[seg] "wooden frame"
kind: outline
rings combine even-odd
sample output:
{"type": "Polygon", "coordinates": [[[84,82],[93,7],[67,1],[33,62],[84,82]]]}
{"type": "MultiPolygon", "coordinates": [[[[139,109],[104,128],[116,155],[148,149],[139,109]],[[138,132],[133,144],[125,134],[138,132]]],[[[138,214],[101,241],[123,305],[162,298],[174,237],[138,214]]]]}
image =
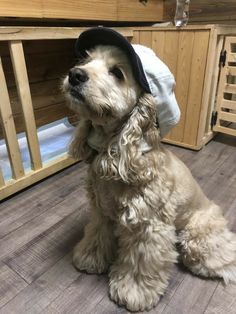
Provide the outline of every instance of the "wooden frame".
{"type": "MultiPolygon", "coordinates": [[[[201,149],[214,135],[211,124],[212,113],[215,109],[216,103],[216,95],[218,94],[219,64],[219,57],[226,37],[236,33],[236,26],[230,25],[193,25],[182,28],[167,27],[163,28],[135,28],[133,42],[145,45],[151,47],[164,62],[168,65],[175,77],[176,81],[176,86],[175,93],[181,109],[181,119],[178,125],[164,138],[164,142],[174,144],[196,150],[201,149]],[[177,54],[172,52],[177,50],[177,54]]],[[[228,90],[235,87],[227,86],[228,90]]],[[[234,133],[230,131],[230,134],[234,133]]]]}
{"type": "Polygon", "coordinates": [[[236,33],[235,36],[227,36],[224,43],[223,50],[225,50],[226,54],[225,66],[222,67],[220,74],[219,84],[218,91],[216,108],[217,116],[216,124],[213,128],[214,131],[236,136],[236,130],[230,127],[232,123],[236,123],[236,68],[235,64],[236,60],[236,51],[233,51],[232,46],[233,44],[236,48],[236,33]],[[231,77],[232,82],[228,82],[227,79],[228,76],[232,76],[231,77]],[[225,93],[227,93],[229,99],[225,99],[225,93]]]}
{"type": "MultiPolygon", "coordinates": [[[[17,138],[15,122],[13,116],[9,94],[3,67],[0,55],[0,79],[1,83],[0,92],[0,115],[3,132],[7,147],[9,158],[11,165],[13,176],[11,180],[5,182],[0,168],[0,200],[60,170],[76,162],[77,161],[66,155],[59,155],[57,159],[44,164],[42,164],[41,156],[40,152],[33,106],[26,65],[24,51],[22,41],[51,39],[55,40],[62,39],[76,39],[83,28],[59,28],[53,27],[49,28],[31,27],[0,27],[0,42],[7,41],[9,46],[10,54],[17,90],[18,96],[22,109],[26,135],[30,154],[31,164],[31,171],[25,173],[22,162],[21,155],[17,138]]],[[[127,37],[132,37],[133,33],[132,29],[117,29],[127,37]]]]}
{"type": "MultiPolygon", "coordinates": [[[[177,82],[176,95],[181,106],[183,119],[180,123],[163,141],[193,149],[199,149],[214,136],[210,123],[211,114],[215,107],[215,101],[218,90],[218,80],[219,74],[218,63],[220,52],[223,46],[225,36],[236,34],[236,27],[228,26],[207,25],[205,26],[189,26],[183,29],[169,28],[143,27],[115,28],[134,43],[139,43],[151,47],[168,66],[174,74],[177,82]]],[[[10,52],[10,59],[13,71],[8,74],[14,76],[16,84],[16,91],[22,111],[22,120],[24,121],[31,161],[31,168],[30,172],[25,173],[22,163],[17,137],[16,118],[13,114],[12,108],[14,104],[9,97],[12,92],[6,81],[10,78],[3,72],[7,69],[2,66],[2,57],[0,48],[0,115],[3,132],[7,147],[13,175],[12,180],[5,182],[0,168],[0,200],[59,170],[76,162],[66,154],[58,157],[54,162],[42,163],[37,134],[37,121],[33,108],[35,104],[30,83],[29,69],[26,60],[23,42],[50,40],[75,40],[85,28],[47,27],[0,27],[0,44],[7,41],[10,52]]],[[[222,113],[225,119],[235,119],[231,113],[222,113]]],[[[224,100],[224,105],[234,109],[234,103],[224,100]]],[[[55,110],[61,110],[61,106],[56,105],[55,110]]],[[[228,91],[235,88],[231,86],[227,86],[228,91]]]]}

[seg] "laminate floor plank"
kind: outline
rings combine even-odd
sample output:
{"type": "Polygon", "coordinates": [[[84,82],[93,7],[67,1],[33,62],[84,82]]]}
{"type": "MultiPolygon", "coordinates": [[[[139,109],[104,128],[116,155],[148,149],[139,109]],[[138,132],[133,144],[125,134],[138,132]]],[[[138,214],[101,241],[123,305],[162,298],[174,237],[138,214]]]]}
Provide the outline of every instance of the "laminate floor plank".
{"type": "Polygon", "coordinates": [[[88,203],[84,204],[84,199],[85,191],[83,186],[78,186],[76,191],[70,194],[67,200],[66,195],[62,202],[51,208],[41,214],[9,234],[8,234],[0,240],[0,259],[6,258],[16,251],[20,248],[29,243],[35,238],[37,238],[41,234],[55,225],[64,218],[68,216],[81,206],[82,207],[81,211],[88,209],[88,203]]]}
{"type": "Polygon", "coordinates": [[[0,314],[33,314],[39,314],[68,287],[82,274],[72,266],[72,254],[71,252],[65,256],[32,283],[19,292],[13,299],[0,309],[0,314]]]}
{"type": "Polygon", "coordinates": [[[76,313],[90,314],[94,311],[96,306],[101,300],[105,295],[107,298],[108,290],[108,283],[107,276],[95,275],[82,274],[56,299],[43,311],[44,314],[63,313],[76,313]],[[83,287],[83,289],[80,288],[83,287]]]}
{"type": "Polygon", "coordinates": [[[19,276],[12,270],[6,265],[2,263],[0,263],[0,308],[3,306],[13,298],[22,290],[27,286],[27,283],[19,276]]]}
{"type": "Polygon", "coordinates": [[[79,166],[77,165],[65,170],[65,173],[59,173],[56,182],[54,177],[50,177],[47,182],[43,181],[39,184],[32,187],[29,193],[29,189],[18,194],[13,198],[7,200],[0,205],[0,239],[41,214],[62,201],[78,188],[77,184],[83,184],[84,177],[87,167],[82,162],[78,172],[73,170],[79,166]],[[74,175],[71,176],[72,171],[74,175]]]}
{"type": "Polygon", "coordinates": [[[214,280],[202,279],[193,275],[188,273],[181,284],[179,286],[177,290],[174,294],[162,313],[163,314],[177,313],[186,314],[190,314],[203,313],[219,282],[214,280]]]}
{"type": "Polygon", "coordinates": [[[10,255],[9,255],[3,260],[6,264],[23,278],[26,282],[30,283],[37,279],[42,274],[46,271],[60,259],[69,252],[82,237],[84,227],[88,220],[88,215],[79,209],[70,215],[61,220],[32,240],[10,255]]]}
{"type": "Polygon", "coordinates": [[[221,314],[235,314],[236,312],[236,290],[235,285],[229,285],[225,287],[224,285],[219,284],[216,289],[204,313],[205,314],[216,314],[214,313],[221,314]]]}

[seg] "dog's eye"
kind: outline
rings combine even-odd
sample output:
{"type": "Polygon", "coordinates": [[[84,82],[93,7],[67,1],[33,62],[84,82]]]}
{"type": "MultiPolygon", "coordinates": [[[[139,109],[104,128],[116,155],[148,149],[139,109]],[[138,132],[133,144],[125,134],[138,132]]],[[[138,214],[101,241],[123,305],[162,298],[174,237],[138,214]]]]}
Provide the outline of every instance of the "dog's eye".
{"type": "Polygon", "coordinates": [[[123,80],[124,78],[124,76],[122,72],[119,68],[115,66],[114,68],[113,66],[113,68],[109,70],[109,73],[113,75],[119,80],[123,80]]]}

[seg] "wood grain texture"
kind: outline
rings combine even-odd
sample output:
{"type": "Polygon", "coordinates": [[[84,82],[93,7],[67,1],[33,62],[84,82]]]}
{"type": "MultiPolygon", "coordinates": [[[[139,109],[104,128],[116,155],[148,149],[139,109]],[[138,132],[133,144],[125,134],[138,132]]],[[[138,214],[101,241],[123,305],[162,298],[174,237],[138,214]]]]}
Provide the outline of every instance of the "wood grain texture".
{"type": "MultiPolygon", "coordinates": [[[[230,286],[225,287],[222,285],[218,285],[204,313],[205,314],[215,314],[213,313],[222,314],[226,314],[224,313],[231,314],[235,314],[236,305],[235,288],[233,285],[228,285],[230,286]]],[[[234,204],[234,205],[236,209],[236,204],[234,204]]]]}
{"type": "MultiPolygon", "coordinates": [[[[223,0],[219,1],[205,0],[191,0],[190,5],[190,11],[189,13],[190,17],[189,22],[202,22],[211,23],[215,22],[234,23],[236,16],[236,4],[235,0],[223,0]]],[[[175,9],[176,1],[174,0],[164,0],[164,20],[173,20],[175,13],[175,9]]]]}
{"type": "Polygon", "coordinates": [[[13,0],[1,0],[0,7],[0,16],[3,17],[24,17],[41,18],[43,17],[42,6],[42,1],[40,0],[33,0],[29,2],[28,0],[17,1],[13,0]]]}
{"type": "Polygon", "coordinates": [[[0,308],[2,307],[13,298],[17,294],[27,286],[27,283],[18,275],[6,265],[0,263],[0,308]]]}
{"type": "Polygon", "coordinates": [[[4,186],[5,184],[5,183],[2,172],[1,167],[0,170],[0,187],[4,186]]]}
{"type": "Polygon", "coordinates": [[[93,313],[94,309],[94,304],[99,304],[102,299],[107,295],[108,291],[108,279],[104,276],[95,276],[97,275],[90,276],[83,274],[70,285],[66,291],[51,303],[44,311],[45,314],[58,313],[79,313],[88,314],[93,313]],[[78,289],[79,286],[84,286],[86,289],[78,289]],[[86,292],[89,291],[89,294],[86,292]],[[90,301],[93,300],[93,302],[90,301]]]}
{"type": "Polygon", "coordinates": [[[140,44],[151,48],[152,46],[152,32],[150,31],[140,31],[139,38],[139,40],[140,44]]]}
{"type": "Polygon", "coordinates": [[[73,266],[71,262],[72,258],[72,254],[70,253],[61,259],[52,267],[47,271],[39,278],[29,285],[19,293],[15,297],[12,301],[5,305],[0,311],[6,314],[19,313],[31,314],[32,313],[37,314],[41,313],[45,308],[65,290],[81,275],[73,266]]]}
{"type": "Polygon", "coordinates": [[[40,198],[35,198],[34,193],[38,186],[32,186],[30,190],[26,190],[15,196],[15,203],[12,205],[10,200],[6,200],[1,206],[0,217],[0,239],[4,238],[7,234],[16,230],[42,214],[46,215],[46,213],[51,207],[56,206],[63,201],[65,197],[69,198],[71,194],[77,190],[83,189],[85,184],[84,179],[87,171],[87,167],[81,163],[79,167],[76,165],[57,174],[57,178],[56,183],[54,177],[49,177],[46,184],[46,181],[41,182],[41,194],[40,198]],[[78,169],[79,171],[74,171],[74,176],[70,177],[70,172],[73,169],[78,169]],[[80,182],[80,188],[76,187],[77,182],[80,182]],[[27,202],[31,206],[24,206],[27,202]],[[50,189],[47,187],[50,183],[50,189]],[[66,180],[67,184],[63,185],[66,180]]]}
{"type": "MultiPolygon", "coordinates": [[[[175,78],[177,73],[178,53],[172,53],[178,51],[179,41],[179,32],[174,32],[170,31],[165,33],[165,42],[164,47],[163,58],[164,64],[165,62],[173,74],[175,78]]],[[[165,137],[165,138],[170,139],[172,139],[172,132],[174,132],[174,129],[173,131],[171,130],[165,137]]],[[[175,93],[176,91],[177,85],[175,88],[175,93]]]]}
{"type": "Polygon", "coordinates": [[[152,33],[152,47],[151,47],[160,59],[163,60],[164,56],[165,39],[166,33],[165,31],[157,31],[152,33]]]}
{"type": "Polygon", "coordinates": [[[224,44],[224,48],[226,52],[226,57],[225,66],[221,68],[219,81],[217,98],[215,111],[218,113],[216,123],[213,127],[213,130],[232,135],[236,137],[236,130],[232,126],[236,121],[236,113],[234,110],[235,104],[234,100],[235,100],[236,89],[235,78],[234,74],[236,73],[235,63],[230,63],[236,60],[235,48],[236,42],[236,37],[230,36],[226,36],[224,44]],[[223,109],[225,104],[227,109],[227,104],[229,104],[229,112],[227,112],[223,109]],[[226,121],[228,125],[225,125],[225,121],[226,121]]]}
{"type": "Polygon", "coordinates": [[[183,142],[187,115],[187,111],[188,107],[192,106],[193,104],[188,102],[190,82],[191,70],[193,54],[194,32],[186,32],[182,31],[184,32],[180,32],[179,37],[178,55],[176,75],[175,78],[176,78],[177,86],[175,92],[176,98],[180,108],[181,113],[181,117],[179,122],[177,126],[172,130],[171,137],[172,140],[180,142],[183,142]]]}
{"type": "Polygon", "coordinates": [[[193,51],[191,69],[190,79],[190,83],[188,91],[188,102],[186,116],[186,121],[184,129],[184,134],[183,141],[196,146],[197,136],[197,132],[199,124],[200,112],[203,93],[203,86],[205,74],[206,58],[208,50],[209,36],[209,32],[203,32],[196,32],[194,36],[193,51]]]}
{"type": "Polygon", "coordinates": [[[194,286],[193,283],[193,275],[187,274],[168,304],[165,308],[162,314],[175,314],[179,313],[184,314],[189,314],[204,313],[204,311],[209,302],[210,299],[215,290],[217,285],[218,285],[218,281],[209,280],[197,278],[194,277],[194,286]],[[189,297],[182,297],[187,296],[189,297]]]}
{"type": "Polygon", "coordinates": [[[149,0],[145,3],[144,1],[132,0],[126,1],[128,0],[118,0],[117,3],[117,17],[118,21],[150,21],[155,22],[162,21],[163,19],[163,1],[161,0],[149,0]]]}
{"type": "Polygon", "coordinates": [[[16,131],[12,112],[10,100],[8,92],[6,83],[5,76],[2,65],[1,58],[0,59],[0,76],[1,86],[0,93],[1,97],[0,108],[0,119],[2,126],[3,131],[5,136],[4,136],[6,143],[14,179],[19,179],[24,175],[24,171],[20,151],[19,146],[16,135],[16,131]]]}
{"type": "MultiPolygon", "coordinates": [[[[89,217],[88,211],[89,205],[85,195],[84,185],[86,181],[87,166],[80,162],[67,169],[8,199],[0,204],[0,269],[0,314],[72,313],[95,314],[124,314],[129,312],[113,303],[108,296],[108,278],[106,274],[100,276],[83,274],[75,270],[72,264],[72,246],[80,239],[83,232],[84,225],[89,217]]],[[[169,149],[180,157],[189,167],[206,194],[224,209],[231,229],[236,231],[236,198],[235,194],[236,184],[236,144],[234,138],[223,134],[218,136],[203,149],[199,152],[192,151],[177,147],[168,145],[169,149]]],[[[168,288],[166,292],[155,309],[151,310],[149,314],[180,314],[200,314],[227,313],[234,314],[236,289],[234,285],[224,287],[220,281],[202,279],[192,275],[182,265],[176,265],[173,270],[168,288]]]]}
{"type": "Polygon", "coordinates": [[[94,0],[90,1],[82,0],[79,1],[73,0],[68,1],[64,0],[34,0],[30,2],[26,0],[21,1],[11,0],[12,1],[3,0],[0,4],[0,17],[36,18],[53,19],[71,19],[75,20],[116,21],[150,21],[154,22],[163,20],[163,0],[150,0],[146,2],[135,0],[131,0],[127,1],[123,0],[94,0]]]}
{"type": "MultiPolygon", "coordinates": [[[[82,237],[82,231],[85,224],[88,220],[85,212],[80,209],[86,206],[86,201],[80,197],[80,202],[79,206],[73,207],[76,211],[60,220],[44,232],[35,237],[17,250],[12,254],[8,254],[7,258],[3,259],[6,264],[23,278],[26,282],[30,283],[34,281],[48,269],[69,252],[82,237]]],[[[76,198],[71,196],[71,202],[76,203],[76,198]]]]}
{"type": "Polygon", "coordinates": [[[9,46],[14,73],[19,98],[21,103],[27,140],[31,161],[31,166],[33,170],[37,170],[42,168],[42,163],[37,132],[32,101],[27,71],[25,61],[23,46],[21,41],[10,41],[9,46]]]}
{"type": "Polygon", "coordinates": [[[86,20],[108,20],[113,21],[117,20],[117,0],[98,0],[100,1],[94,0],[88,1],[84,0],[80,1],[74,0],[66,1],[68,0],[41,0],[43,4],[43,18],[55,18],[86,20]]]}

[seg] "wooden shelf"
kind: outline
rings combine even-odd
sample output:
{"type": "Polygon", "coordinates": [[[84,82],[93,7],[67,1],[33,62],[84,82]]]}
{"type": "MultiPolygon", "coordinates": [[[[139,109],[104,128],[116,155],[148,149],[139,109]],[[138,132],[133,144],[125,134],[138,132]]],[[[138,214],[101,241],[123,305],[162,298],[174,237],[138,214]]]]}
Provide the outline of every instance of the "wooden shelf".
{"type": "Polygon", "coordinates": [[[148,2],[136,0],[89,0],[91,1],[83,0],[29,0],[0,0],[0,18],[7,18],[12,17],[24,19],[24,18],[49,19],[63,19],[83,21],[137,21],[141,22],[145,21],[156,22],[163,20],[163,12],[164,0],[148,0],[148,2]]]}

